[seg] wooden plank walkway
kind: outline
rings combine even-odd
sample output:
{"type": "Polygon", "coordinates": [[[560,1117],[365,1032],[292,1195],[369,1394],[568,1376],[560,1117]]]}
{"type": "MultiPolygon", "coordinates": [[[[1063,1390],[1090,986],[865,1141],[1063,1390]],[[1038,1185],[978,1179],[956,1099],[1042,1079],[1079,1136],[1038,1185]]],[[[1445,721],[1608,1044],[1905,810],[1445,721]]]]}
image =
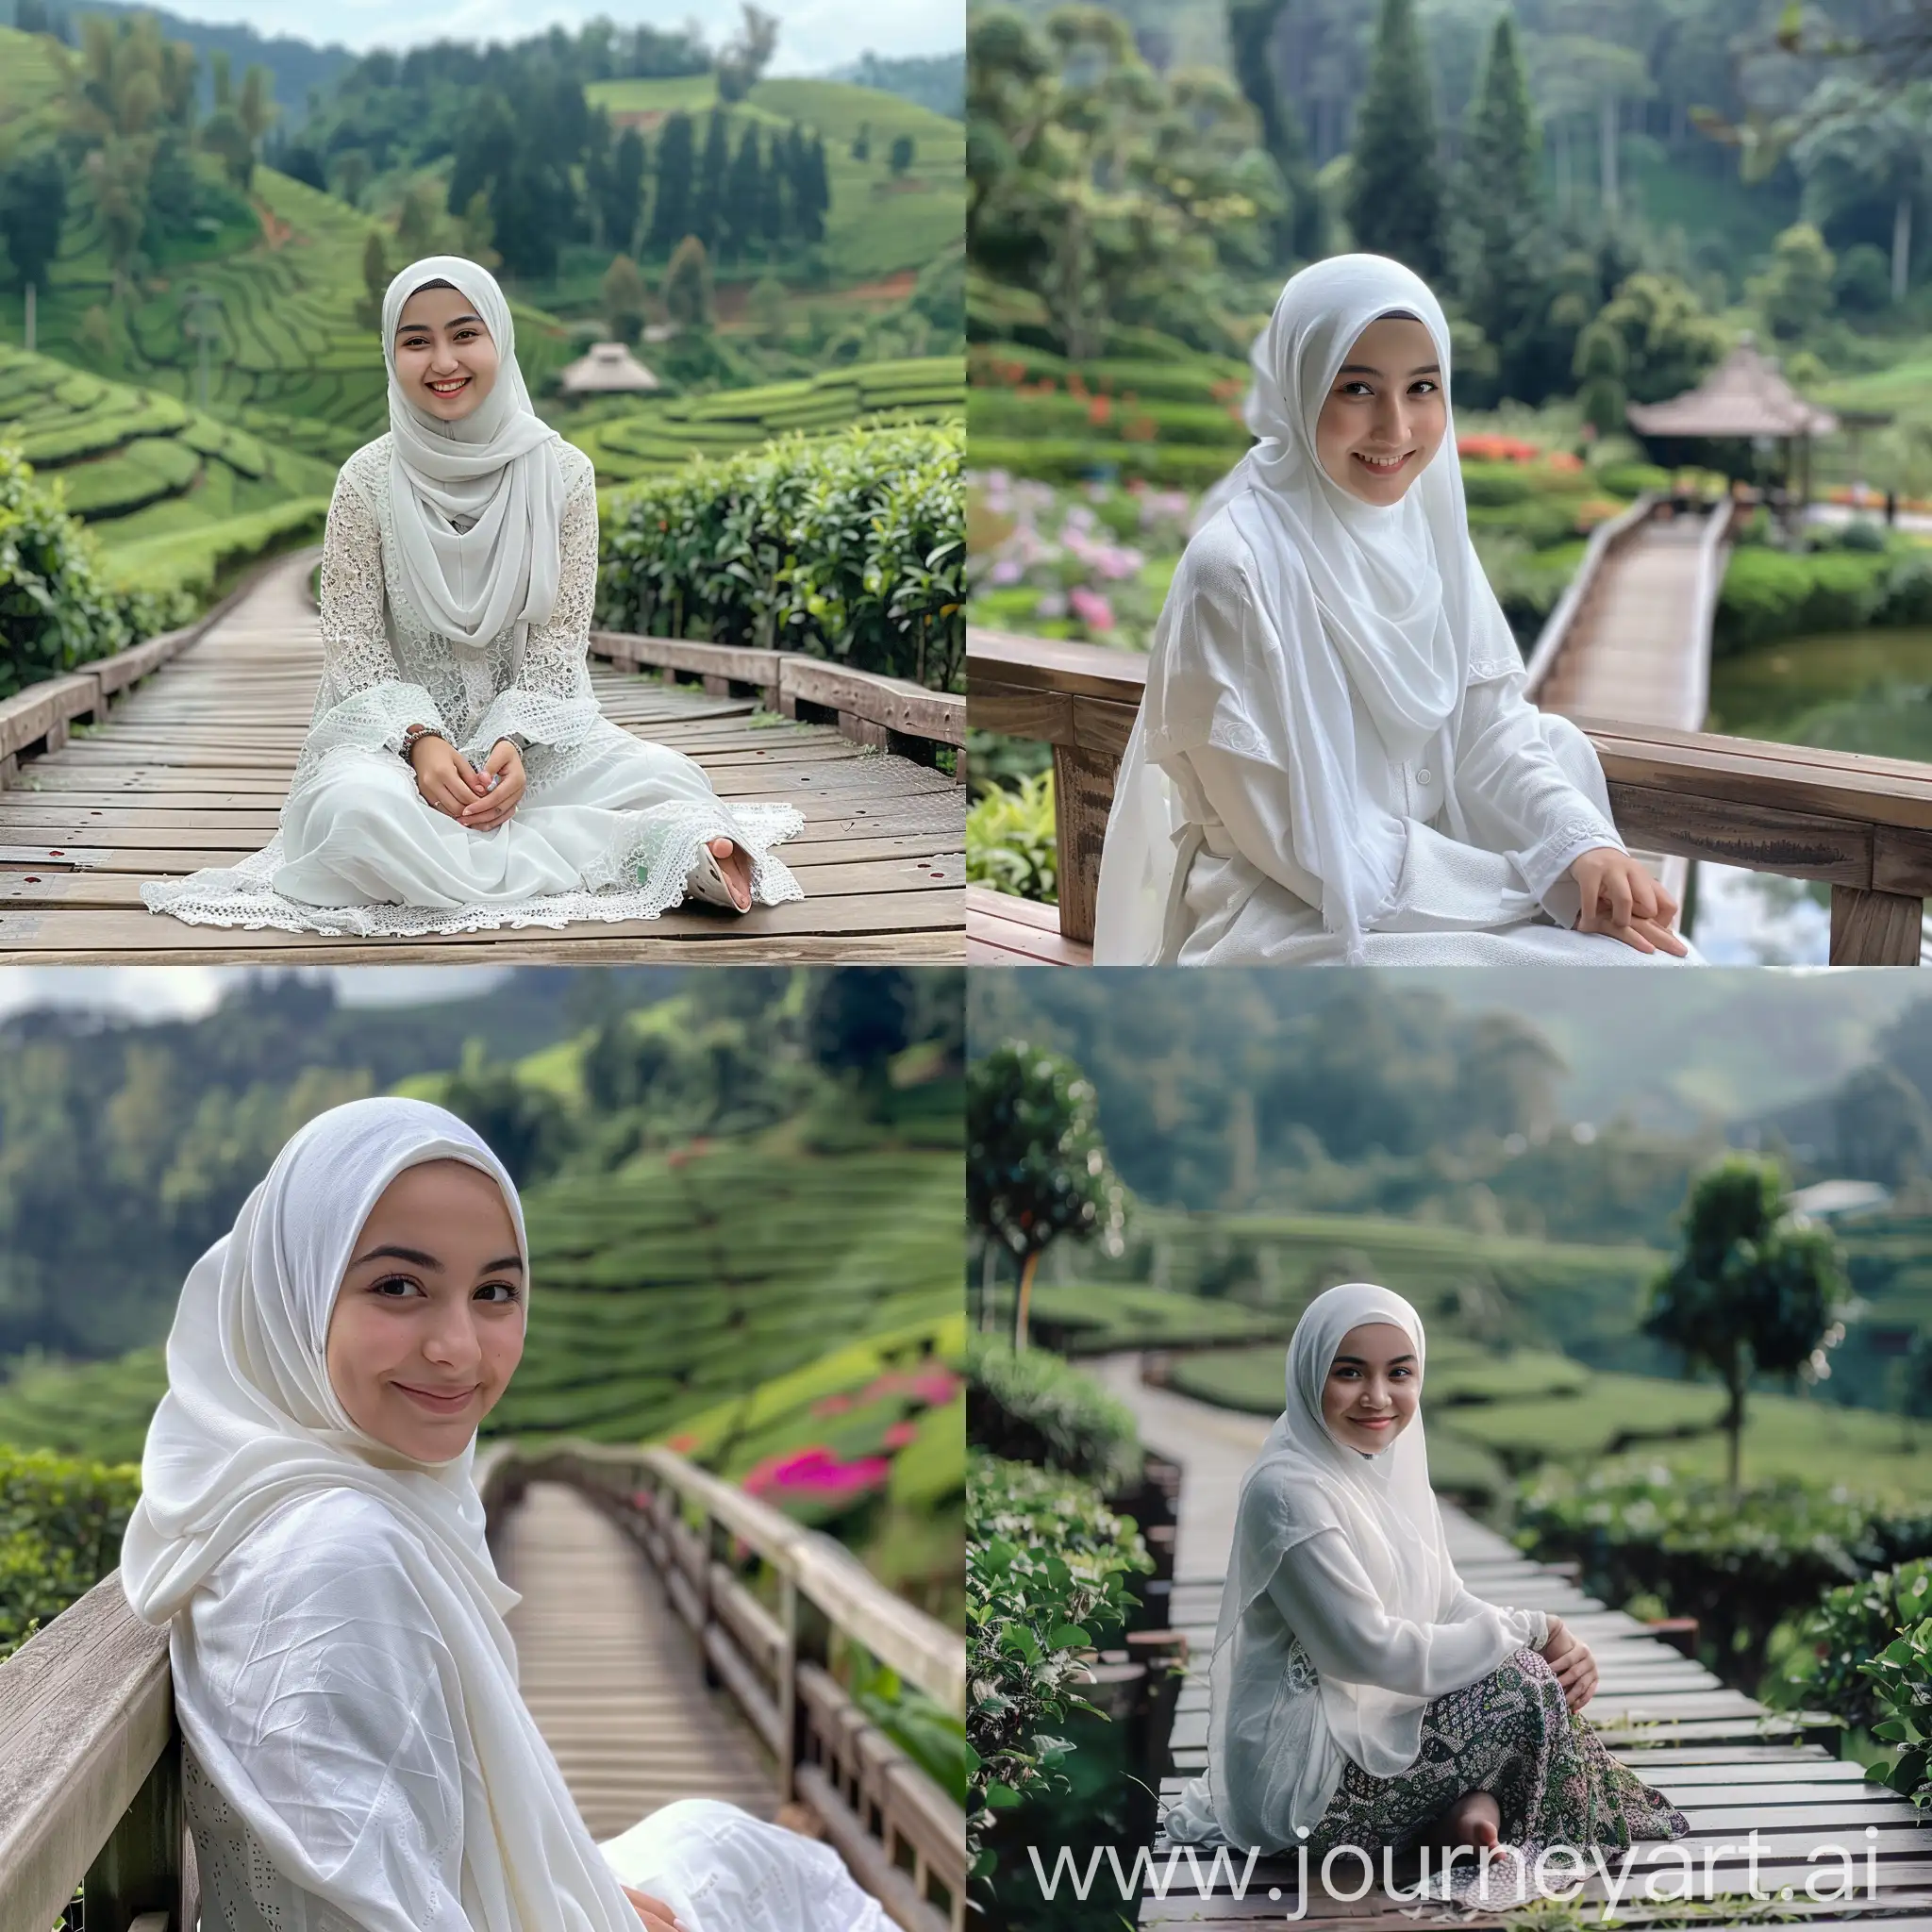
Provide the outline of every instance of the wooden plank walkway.
{"type": "Polygon", "coordinates": [[[1705,719],[1709,639],[1696,629],[1699,551],[1706,530],[1701,518],[1650,518],[1632,532],[1625,542],[1604,557],[1595,583],[1537,698],[1540,708],[1580,718],[1697,730],[1705,719]]]}
{"type": "Polygon", "coordinates": [[[755,699],[710,695],[592,663],[592,680],[607,715],[632,731],[698,758],[723,798],[795,803],[807,826],[783,851],[808,893],[803,901],[735,916],[701,907],[645,921],[501,930],[425,940],[375,941],[191,925],[147,913],[138,895],[141,880],[234,861],[270,840],[309,716],[321,658],[319,620],[306,590],[314,552],[302,552],[275,566],[188,651],[115,706],[108,724],[24,764],[16,786],[0,792],[0,963],[224,963],[268,955],[286,964],[450,960],[457,949],[473,961],[961,961],[964,956],[964,790],[943,773],[859,746],[827,724],[754,722],[755,699]]]}
{"type": "MultiPolygon", "coordinates": [[[[1496,1602],[1557,1611],[1593,1647],[1600,1663],[1600,1688],[1588,1711],[1609,1747],[1688,1814],[1698,1887],[1712,1869],[1720,1890],[1742,1891],[1748,1884],[1745,1835],[1758,1831],[1760,1883],[1772,1890],[1793,1886],[1795,1900],[1770,1909],[1823,1925],[1881,1909],[1889,1932],[1932,1932],[1932,1820],[1807,1740],[1797,1720],[1774,1716],[1657,1639],[1642,1624],[1587,1596],[1557,1570],[1528,1560],[1503,1539],[1451,1507],[1443,1515],[1456,1562],[1473,1591],[1496,1602]],[[1879,1895],[1828,1904],[1840,1870],[1836,1858],[1807,1862],[1822,1845],[1846,1846],[1862,1887],[1869,1844],[1875,1858],[1879,1895]],[[1802,1887],[1817,1872],[1827,1905],[1809,1904],[1802,1887]]],[[[1205,1676],[1232,1538],[1238,1484],[1270,1424],[1141,1383],[1138,1356],[1126,1354],[1091,1364],[1137,1414],[1146,1444],[1183,1465],[1172,1620],[1189,1637],[1189,1675],[1180,1693],[1162,1802],[1205,1767],[1208,1704],[1205,1676]]],[[[1197,1895],[1183,1857],[1178,1883],[1161,1899],[1151,1885],[1139,1901],[1141,1925],[1188,1924],[1221,1932],[1281,1922],[1303,1907],[1292,1859],[1259,1859],[1241,1897],[1222,1873],[1206,1897],[1197,1895]]],[[[1407,1932],[1419,1911],[1448,1911],[1394,1901],[1377,1886],[1357,1902],[1337,1898],[1313,1882],[1302,1924],[1407,1932]]],[[[1681,1885],[1681,1862],[1672,1849],[1657,1868],[1667,1894],[1681,1885]]],[[[1351,1889],[1361,1879],[1357,1861],[1338,1864],[1337,1883],[1351,1889]]],[[[1647,1849],[1629,1867],[1636,1889],[1649,1868],[1647,1849]]],[[[1582,1898],[1606,1899],[1602,1879],[1591,1877],[1582,1898]]],[[[1152,1850],[1163,1869],[1170,1847],[1163,1834],[1152,1850]]],[[[1457,1924],[1497,1924],[1497,1918],[1457,1916],[1457,1924]]]]}
{"type": "Polygon", "coordinates": [[[568,1484],[535,1481],[508,1515],[495,1547],[500,1574],[525,1599],[507,1619],[519,1654],[522,1692],[594,1838],[615,1837],[667,1803],[685,1797],[720,1797],[769,1821],[779,1809],[775,1774],[724,1691],[706,1689],[698,1648],[648,1561],[618,1526],[568,1484]]]}

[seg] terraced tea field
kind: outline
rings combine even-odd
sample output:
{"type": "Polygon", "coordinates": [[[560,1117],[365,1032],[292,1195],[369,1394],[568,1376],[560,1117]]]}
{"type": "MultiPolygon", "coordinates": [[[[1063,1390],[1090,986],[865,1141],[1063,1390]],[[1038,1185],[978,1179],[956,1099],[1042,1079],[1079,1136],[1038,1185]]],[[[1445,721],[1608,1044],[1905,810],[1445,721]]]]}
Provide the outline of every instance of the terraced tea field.
{"type": "MultiPolygon", "coordinates": [[[[787,1129],[639,1161],[616,1174],[533,1187],[525,1200],[536,1289],[525,1363],[491,1422],[491,1432],[578,1432],[608,1441],[641,1441],[820,1359],[832,1339],[843,1343],[958,1316],[960,1153],[900,1147],[827,1158],[795,1151],[787,1129]]],[[[31,1371],[0,1389],[0,1441],[113,1458],[138,1457],[147,1420],[166,1385],[159,1349],[147,1349],[111,1362],[31,1371]]]]}
{"type": "Polygon", "coordinates": [[[600,484],[622,483],[675,468],[697,456],[725,457],[786,433],[828,434],[859,421],[933,423],[958,419],[964,404],[962,358],[949,357],[879,362],[824,372],[811,378],[643,405],[634,413],[568,430],[569,439],[592,458],[600,484]]]}
{"type": "MultiPolygon", "coordinates": [[[[922,268],[960,242],[964,222],[964,125],[893,95],[843,83],[810,79],[766,79],[754,88],[746,102],[726,110],[733,152],[748,120],[767,133],[786,130],[795,121],[824,135],[831,201],[824,251],[834,285],[860,284],[922,268]],[[891,142],[902,133],[913,139],[915,158],[903,179],[894,180],[887,165],[891,142]],[[862,124],[871,130],[871,159],[855,161],[849,150],[862,124]]],[[[658,80],[613,80],[586,87],[587,98],[608,108],[617,125],[637,125],[650,142],[664,114],[679,109],[707,116],[716,100],[715,75],[658,80]]]]}
{"type": "Polygon", "coordinates": [[[334,462],[293,447],[280,434],[263,437],[195,409],[167,391],[129,387],[9,346],[0,345],[0,439],[16,444],[40,475],[59,480],[67,508],[95,528],[113,576],[153,588],[192,581],[222,555],[252,555],[278,534],[319,531],[335,477],[334,462]]]}

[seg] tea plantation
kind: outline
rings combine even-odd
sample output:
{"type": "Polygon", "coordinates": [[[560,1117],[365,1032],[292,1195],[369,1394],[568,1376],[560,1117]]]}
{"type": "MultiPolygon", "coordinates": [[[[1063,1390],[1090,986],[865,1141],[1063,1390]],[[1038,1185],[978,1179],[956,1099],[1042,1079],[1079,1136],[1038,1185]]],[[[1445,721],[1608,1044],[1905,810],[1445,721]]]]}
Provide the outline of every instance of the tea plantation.
{"type": "Polygon", "coordinates": [[[42,482],[58,479],[66,508],[95,528],[110,578],[156,591],[183,588],[205,591],[218,563],[254,556],[285,536],[320,531],[337,466],[325,456],[306,453],[279,424],[263,436],[190,407],[164,390],[138,389],[70,367],[56,359],[0,344],[0,439],[17,445],[42,482]]]}
{"type": "Polygon", "coordinates": [[[592,458],[600,484],[625,482],[673,470],[694,457],[730,455],[787,433],[825,434],[858,423],[938,423],[958,419],[964,404],[962,359],[940,357],[872,363],[824,372],[806,379],[641,405],[635,412],[567,430],[570,440],[592,458]]]}

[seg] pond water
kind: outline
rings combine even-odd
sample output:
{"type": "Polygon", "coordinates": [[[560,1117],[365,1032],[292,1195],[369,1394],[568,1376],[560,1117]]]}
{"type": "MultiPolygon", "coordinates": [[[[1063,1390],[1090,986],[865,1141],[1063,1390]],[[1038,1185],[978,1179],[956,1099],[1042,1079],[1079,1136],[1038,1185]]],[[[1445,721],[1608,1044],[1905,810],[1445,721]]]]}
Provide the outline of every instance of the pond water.
{"type": "MultiPolygon", "coordinates": [[[[1707,729],[1773,741],[1932,762],[1932,628],[1877,628],[1793,638],[1713,663],[1707,729]]],[[[1829,956],[1828,889],[1706,863],[1699,865],[1693,939],[1713,964],[1824,964],[1829,956]]]]}

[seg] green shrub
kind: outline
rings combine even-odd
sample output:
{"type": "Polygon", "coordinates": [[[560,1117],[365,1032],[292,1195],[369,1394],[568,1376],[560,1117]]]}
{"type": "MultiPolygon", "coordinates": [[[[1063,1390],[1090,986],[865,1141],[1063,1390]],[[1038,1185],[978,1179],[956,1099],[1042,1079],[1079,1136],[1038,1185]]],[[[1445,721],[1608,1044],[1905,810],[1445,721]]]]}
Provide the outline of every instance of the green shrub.
{"type": "Polygon", "coordinates": [[[1461,470],[1466,502],[1470,508],[1493,507],[1525,501],[1535,492],[1535,478],[1524,464],[1463,460],[1461,470]]]}
{"type": "Polygon", "coordinates": [[[1863,1668],[1875,1686],[1875,1703],[1888,1715],[1874,1728],[1877,1740],[1897,1747],[1898,1757],[1882,1780],[1923,1809],[1932,1808],[1932,1618],[1902,1633],[1863,1668]]]}
{"type": "Polygon", "coordinates": [[[1518,501],[1490,506],[1471,504],[1467,521],[1472,531],[1506,533],[1524,540],[1533,551],[1541,552],[1567,544],[1576,537],[1578,498],[1546,494],[1529,496],[1518,501]]]}
{"type": "Polygon", "coordinates": [[[1243,450],[1240,442],[1222,448],[1178,443],[1108,441],[1091,439],[999,438],[974,433],[971,454],[975,471],[1001,471],[1047,482],[1074,483],[1108,474],[1124,481],[1135,478],[1168,487],[1199,490],[1209,486],[1229,471],[1243,450]]]}
{"type": "Polygon", "coordinates": [[[965,574],[962,483],[963,428],[953,426],[858,430],[818,441],[793,435],[722,461],[704,460],[613,492],[606,517],[599,621],[609,627],[797,651],[945,690],[956,689],[963,673],[965,574]]]}
{"type": "Polygon", "coordinates": [[[110,1572],[118,1564],[121,1538],[139,1493],[138,1469],[62,1458],[45,1451],[25,1452],[0,1445],[0,1658],[8,1655],[110,1572]]]}
{"type": "Polygon", "coordinates": [[[1074,1478],[976,1452],[969,1457],[967,1484],[967,1576],[969,1848],[976,1876],[991,1863],[978,1842],[993,1813],[1067,1784],[1060,1767],[1070,1747],[1050,1731],[1072,1711],[1094,1709],[1076,1689],[1085,1674],[1079,1654],[1092,1649],[1103,1633],[1122,1627],[1134,1603],[1126,1580],[1154,1567],[1133,1521],[1114,1514],[1093,1488],[1074,1478]]]}
{"type": "Polygon", "coordinates": [[[1775,1709],[1825,1709],[1856,1727],[1870,1727],[1880,1711],[1878,1686],[1863,1667],[1905,1629],[1916,1626],[1932,1609],[1932,1564],[1920,1559],[1828,1591],[1800,1621],[1790,1651],[1759,1693],[1775,1709]]]}
{"type": "Polygon", "coordinates": [[[1589,473],[1591,483],[1607,494],[1633,499],[1646,491],[1669,491],[1673,481],[1672,472],[1654,464],[1639,461],[1609,462],[1589,473]]]}
{"type": "Polygon", "coordinates": [[[1792,1481],[1751,1487],[1737,1494],[1720,1481],[1613,1464],[1580,1480],[1548,1470],[1528,1481],[1518,1496],[1517,1541],[1541,1559],[1579,1562],[1585,1589],[1616,1606],[1642,1594],[1661,1599],[1672,1615],[1696,1616],[1716,1670],[1753,1689],[1762,1676],[1771,1638],[1780,1623],[1813,1609],[1825,1591],[1857,1582],[1888,1563],[1932,1555],[1932,1519],[1886,1516],[1861,1498],[1792,1481]]]}
{"type": "Polygon", "coordinates": [[[1902,626],[1932,625],[1932,549],[1920,548],[1900,558],[1893,566],[1885,584],[1882,601],[1875,615],[1877,621],[1887,625],[1902,626]]]}
{"type": "Polygon", "coordinates": [[[994,787],[987,791],[969,810],[966,823],[967,882],[987,885],[1005,892],[1052,906],[1058,902],[1057,835],[1053,774],[1049,768],[1009,789],[994,787]]]}
{"type": "Polygon", "coordinates": [[[0,445],[0,697],[9,696],[31,684],[64,674],[80,663],[112,654],[186,617],[179,601],[147,593],[119,591],[108,582],[78,520],[65,513],[58,494],[37,485],[31,468],[12,450],[0,445]]]}
{"type": "Polygon", "coordinates": [[[1093,1481],[1107,1491],[1123,1487],[1141,1475],[1142,1456],[1135,1417],[1123,1402],[1049,1350],[1031,1348],[1016,1353],[1006,1341],[976,1334],[969,1338],[967,1360],[967,1432],[969,1442],[1008,1459],[1026,1461],[1093,1481]]]}
{"type": "Polygon", "coordinates": [[[1794,554],[1757,545],[1744,545],[1733,550],[1722,587],[1713,627],[1713,648],[1721,654],[1746,649],[1784,637],[1811,632],[1857,628],[1871,620],[1888,601],[1888,583],[1893,568],[1888,556],[1841,551],[1794,554]]]}

